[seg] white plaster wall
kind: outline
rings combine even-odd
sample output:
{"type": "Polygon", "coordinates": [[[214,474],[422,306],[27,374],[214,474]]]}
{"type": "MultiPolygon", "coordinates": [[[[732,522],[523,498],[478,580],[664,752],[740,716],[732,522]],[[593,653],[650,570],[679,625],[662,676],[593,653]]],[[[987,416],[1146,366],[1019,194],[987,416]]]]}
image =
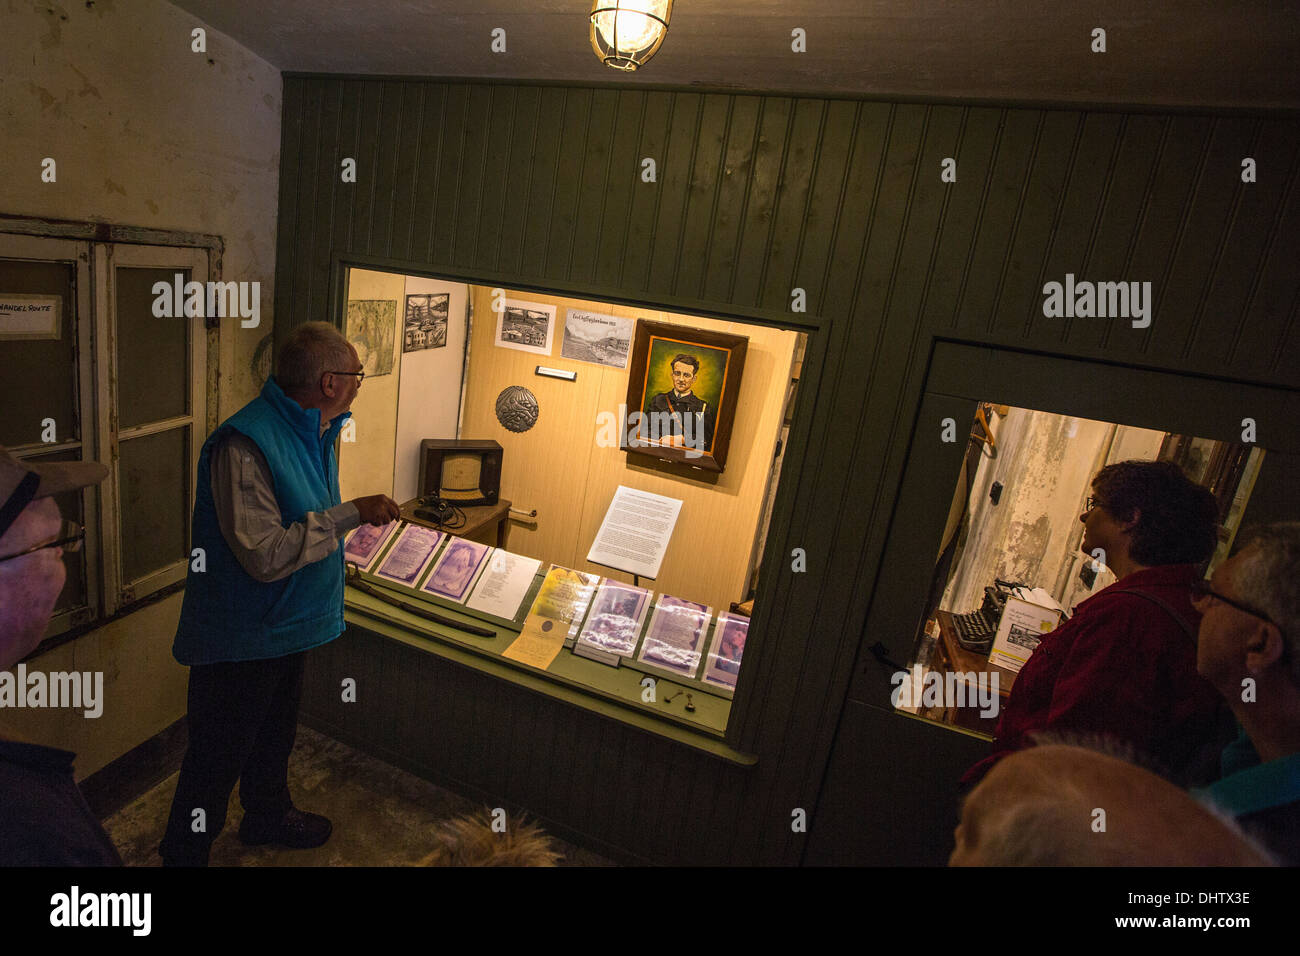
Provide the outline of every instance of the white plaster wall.
{"type": "MultiPolygon", "coordinates": [[[[1013,407],[1005,418],[996,417],[992,423],[998,444],[998,455],[982,457],[970,494],[970,532],[940,606],[962,614],[979,608],[984,590],[996,578],[1024,581],[1047,590],[1068,609],[1090,594],[1076,577],[1083,561],[1090,560],[1079,551],[1083,528],[1079,520],[1092,478],[1103,465],[1126,459],[1155,460],[1165,433],[1013,407]],[[1004,485],[999,505],[992,505],[988,493],[994,480],[1004,485]]],[[[1114,582],[1114,574],[1104,567],[1091,589],[1091,593],[1114,582]]]]}
{"type": "Polygon", "coordinates": [[[116,0],[29,2],[1,0],[6,6],[0,38],[0,98],[4,112],[3,174],[0,178],[0,213],[217,234],[225,240],[223,278],[261,282],[261,323],[257,329],[223,328],[221,338],[220,418],[230,415],[260,388],[249,368],[257,343],[271,331],[282,81],[277,68],[163,0],[116,0]],[[57,160],[57,183],[41,182],[41,160],[47,156],[57,160]],[[191,30],[206,28],[207,53],[191,53],[191,30]]]}
{"type": "MultiPolygon", "coordinates": [[[[0,165],[0,214],[108,223],[218,235],[224,240],[223,279],[261,282],[261,326],[243,330],[234,318],[218,332],[219,418],[226,418],[256,394],[262,382],[250,368],[259,343],[271,333],[282,81],[275,67],[209,27],[206,53],[191,52],[191,31],[204,23],[161,0],[0,0],[0,114],[4,115],[0,165]],[[48,156],[57,161],[57,183],[41,182],[41,161],[48,156]]],[[[33,739],[79,751],[78,776],[86,776],[184,715],[186,670],[171,660],[170,646],[181,601],[177,594],[29,663],[52,670],[92,666],[105,672],[107,708],[99,720],[36,721],[25,729],[33,739]]]]}
{"type": "MultiPolygon", "coordinates": [[[[348,302],[364,300],[391,302],[395,319],[391,371],[385,374],[376,374],[379,364],[376,356],[359,347],[358,353],[368,374],[351,406],[351,432],[341,436],[338,452],[340,490],[342,501],[378,494],[392,495],[399,381],[404,368],[401,363],[403,294],[407,279],[403,274],[351,268],[348,278],[348,302]]],[[[356,335],[345,315],[345,332],[355,345],[356,335]]]]}
{"type": "Polygon", "coordinates": [[[468,285],[410,275],[406,281],[405,294],[444,293],[449,295],[447,343],[444,347],[412,351],[401,355],[401,377],[396,427],[397,433],[394,472],[394,497],[400,502],[414,498],[418,489],[420,442],[425,439],[457,439],[458,416],[465,362],[468,285]]]}

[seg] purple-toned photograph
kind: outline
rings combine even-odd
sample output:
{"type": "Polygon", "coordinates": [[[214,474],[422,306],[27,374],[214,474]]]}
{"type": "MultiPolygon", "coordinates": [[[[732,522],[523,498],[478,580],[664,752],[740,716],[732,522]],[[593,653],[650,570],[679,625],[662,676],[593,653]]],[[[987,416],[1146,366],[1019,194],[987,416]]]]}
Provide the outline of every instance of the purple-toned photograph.
{"type": "Polygon", "coordinates": [[[743,654],[750,619],[737,615],[721,614],[714,632],[712,644],[707,655],[707,666],[703,679],[707,682],[734,689],[743,654]]]}
{"type": "Polygon", "coordinates": [[[477,573],[486,561],[489,553],[493,550],[490,546],[467,540],[453,537],[432,571],[421,590],[458,602],[463,602],[477,573]]]}
{"type": "Polygon", "coordinates": [[[689,678],[695,676],[702,654],[702,641],[712,617],[712,608],[666,595],[660,595],[638,658],[642,662],[664,668],[689,678]]]}
{"type": "Polygon", "coordinates": [[[363,524],[347,536],[344,548],[345,561],[356,564],[363,571],[368,569],[392,535],[400,526],[400,522],[390,522],[386,525],[378,526],[363,524]]]}
{"type": "Polygon", "coordinates": [[[375,573],[380,577],[413,588],[442,541],[446,537],[444,533],[418,525],[408,525],[375,573]]]}
{"type": "Polygon", "coordinates": [[[606,581],[600,588],[579,640],[602,650],[630,657],[634,651],[644,618],[645,605],[651,593],[646,589],[630,586],[624,586],[612,581],[606,581]]]}

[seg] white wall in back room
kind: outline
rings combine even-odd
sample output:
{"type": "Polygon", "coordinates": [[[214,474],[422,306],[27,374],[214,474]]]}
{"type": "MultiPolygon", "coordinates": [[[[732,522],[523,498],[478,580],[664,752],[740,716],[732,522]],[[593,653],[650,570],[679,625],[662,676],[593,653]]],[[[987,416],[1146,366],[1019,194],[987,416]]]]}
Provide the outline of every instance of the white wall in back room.
{"type": "MultiPolygon", "coordinates": [[[[408,275],[405,290],[406,295],[447,294],[449,298],[445,346],[431,348],[417,348],[403,353],[400,385],[394,472],[394,497],[400,504],[417,494],[420,442],[426,438],[456,439],[464,367],[467,324],[466,317],[468,290],[466,284],[408,275]]],[[[399,337],[405,341],[404,331],[399,329],[399,337]]]]}

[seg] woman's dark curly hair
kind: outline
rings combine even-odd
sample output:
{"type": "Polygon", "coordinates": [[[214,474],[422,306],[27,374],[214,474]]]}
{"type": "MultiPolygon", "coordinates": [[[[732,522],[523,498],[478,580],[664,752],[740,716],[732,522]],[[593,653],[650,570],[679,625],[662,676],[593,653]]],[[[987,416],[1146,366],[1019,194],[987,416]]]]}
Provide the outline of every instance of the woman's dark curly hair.
{"type": "Polygon", "coordinates": [[[1209,490],[1191,481],[1175,462],[1131,460],[1107,465],[1100,470],[1091,483],[1100,505],[1121,521],[1130,519],[1136,509],[1140,514],[1139,522],[1131,531],[1130,556],[1142,565],[1197,564],[1208,561],[1217,546],[1218,507],[1209,490]]]}

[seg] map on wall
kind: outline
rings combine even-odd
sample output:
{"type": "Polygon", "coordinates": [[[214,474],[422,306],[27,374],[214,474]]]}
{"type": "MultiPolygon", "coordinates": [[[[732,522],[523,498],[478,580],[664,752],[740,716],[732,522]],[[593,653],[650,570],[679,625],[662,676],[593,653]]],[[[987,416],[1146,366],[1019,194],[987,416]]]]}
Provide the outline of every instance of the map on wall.
{"type": "Polygon", "coordinates": [[[396,337],[397,311],[398,302],[394,300],[349,300],[348,305],[345,334],[349,342],[355,347],[367,377],[391,374],[394,366],[394,348],[396,337]]]}

